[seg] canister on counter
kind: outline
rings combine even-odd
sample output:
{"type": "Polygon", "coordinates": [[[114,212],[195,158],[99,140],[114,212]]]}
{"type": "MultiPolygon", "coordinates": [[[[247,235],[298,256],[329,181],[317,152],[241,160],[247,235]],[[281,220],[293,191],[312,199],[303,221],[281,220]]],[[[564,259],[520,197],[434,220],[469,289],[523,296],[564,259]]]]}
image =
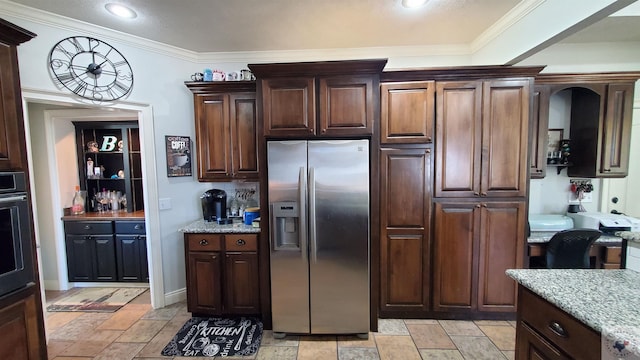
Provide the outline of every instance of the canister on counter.
{"type": "Polygon", "coordinates": [[[259,217],[259,207],[250,207],[245,209],[244,216],[244,221],[245,225],[252,225],[253,220],[258,217],[259,217]]]}

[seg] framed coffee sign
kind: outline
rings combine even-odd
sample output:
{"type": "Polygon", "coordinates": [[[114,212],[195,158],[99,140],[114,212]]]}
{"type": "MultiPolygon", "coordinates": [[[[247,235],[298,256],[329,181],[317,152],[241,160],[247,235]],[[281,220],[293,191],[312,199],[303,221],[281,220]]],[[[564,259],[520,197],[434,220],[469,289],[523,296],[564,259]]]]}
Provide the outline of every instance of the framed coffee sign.
{"type": "Polygon", "coordinates": [[[167,177],[173,177],[192,176],[191,153],[191,144],[190,137],[186,136],[165,136],[167,163],[167,177]]]}

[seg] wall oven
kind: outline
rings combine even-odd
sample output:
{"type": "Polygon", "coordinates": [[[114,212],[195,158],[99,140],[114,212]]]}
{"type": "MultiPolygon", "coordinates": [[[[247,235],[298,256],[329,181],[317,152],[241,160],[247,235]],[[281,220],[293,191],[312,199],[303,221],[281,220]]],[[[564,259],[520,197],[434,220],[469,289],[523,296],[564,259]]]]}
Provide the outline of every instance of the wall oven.
{"type": "Polygon", "coordinates": [[[31,243],[32,239],[32,231],[29,212],[30,208],[26,188],[26,178],[24,172],[0,172],[0,296],[22,288],[34,282],[34,262],[31,243]]]}

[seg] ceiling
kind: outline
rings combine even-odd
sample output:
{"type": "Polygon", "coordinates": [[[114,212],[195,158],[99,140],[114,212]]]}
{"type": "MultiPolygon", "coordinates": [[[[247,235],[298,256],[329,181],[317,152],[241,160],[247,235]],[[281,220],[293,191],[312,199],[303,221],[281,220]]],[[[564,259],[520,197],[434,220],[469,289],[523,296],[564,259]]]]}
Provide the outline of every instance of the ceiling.
{"type": "MultiPolygon", "coordinates": [[[[403,8],[401,0],[161,0],[125,0],[113,1],[127,4],[139,14],[134,20],[122,20],[108,15],[104,7],[108,0],[6,0],[11,2],[38,9],[198,53],[215,52],[274,51],[313,49],[335,49],[403,46],[437,46],[470,44],[504,16],[514,16],[528,0],[431,0],[424,6],[414,10],[403,8]]],[[[640,16],[606,18],[562,40],[562,42],[580,42],[640,41],[640,16]]]]}

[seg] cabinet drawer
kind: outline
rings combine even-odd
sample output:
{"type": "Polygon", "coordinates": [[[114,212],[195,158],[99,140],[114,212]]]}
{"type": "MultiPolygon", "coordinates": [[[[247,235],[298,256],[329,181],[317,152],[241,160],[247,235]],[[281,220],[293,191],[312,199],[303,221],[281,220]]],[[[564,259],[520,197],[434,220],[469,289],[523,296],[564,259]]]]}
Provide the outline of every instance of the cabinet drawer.
{"type": "Polygon", "coordinates": [[[225,237],[225,247],[226,251],[257,251],[257,235],[253,234],[226,234],[225,237]]]}
{"type": "Polygon", "coordinates": [[[600,359],[600,355],[601,347],[599,334],[563,311],[529,291],[521,287],[520,298],[519,311],[521,311],[521,320],[525,322],[564,352],[576,359],[600,359]]]}
{"type": "Polygon", "coordinates": [[[222,235],[216,234],[186,234],[185,236],[187,251],[217,251],[221,250],[221,243],[222,235]]]}
{"type": "Polygon", "coordinates": [[[118,234],[145,234],[145,223],[138,221],[115,221],[115,232],[118,234]]]}
{"type": "Polygon", "coordinates": [[[112,221],[94,221],[90,222],[80,221],[68,221],[64,223],[65,229],[66,234],[112,234],[113,232],[112,221]]]}

